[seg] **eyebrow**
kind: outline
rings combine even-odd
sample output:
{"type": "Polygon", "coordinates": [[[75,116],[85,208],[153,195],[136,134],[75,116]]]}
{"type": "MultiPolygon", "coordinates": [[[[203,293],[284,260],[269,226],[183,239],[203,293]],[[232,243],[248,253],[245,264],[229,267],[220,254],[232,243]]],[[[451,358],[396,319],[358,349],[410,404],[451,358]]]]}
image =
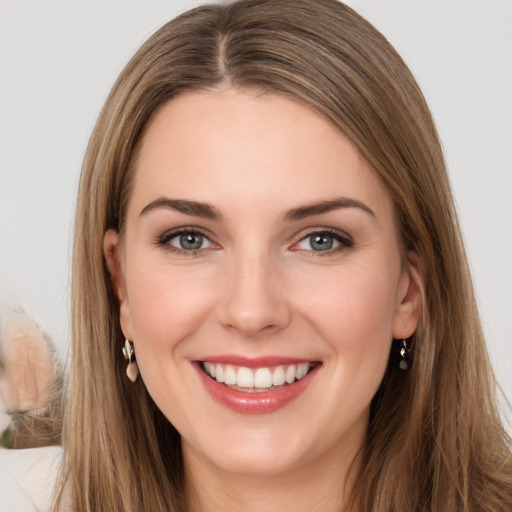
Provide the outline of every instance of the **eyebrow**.
{"type": "Polygon", "coordinates": [[[156,209],[171,209],[186,214],[200,217],[212,220],[220,220],[222,215],[212,206],[206,203],[188,200],[178,199],[173,199],[165,197],[160,197],[146,205],[141,211],[139,215],[143,216],[156,209]]]}
{"type": "MultiPolygon", "coordinates": [[[[374,211],[362,202],[355,199],[340,197],[294,208],[286,212],[282,217],[284,221],[289,222],[300,220],[313,216],[318,215],[342,208],[359,208],[373,217],[376,217],[374,211]]],[[[223,219],[219,211],[214,207],[207,203],[189,200],[160,197],[146,205],[141,211],[139,215],[143,216],[156,209],[171,209],[186,214],[217,221],[223,219]]]]}
{"type": "Polygon", "coordinates": [[[374,211],[362,202],[355,199],[340,197],[332,199],[298,207],[290,210],[284,214],[283,219],[287,222],[301,220],[305,218],[325,213],[342,208],[358,208],[376,218],[374,211]]]}

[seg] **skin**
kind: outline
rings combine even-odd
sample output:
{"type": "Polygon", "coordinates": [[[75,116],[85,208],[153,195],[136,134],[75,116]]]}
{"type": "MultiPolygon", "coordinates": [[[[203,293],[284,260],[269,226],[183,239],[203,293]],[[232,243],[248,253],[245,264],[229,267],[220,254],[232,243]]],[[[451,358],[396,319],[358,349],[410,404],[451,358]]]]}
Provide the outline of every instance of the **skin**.
{"type": "Polygon", "coordinates": [[[111,230],[105,234],[105,254],[120,304],[121,326],[126,337],[134,343],[140,373],[154,401],[182,435],[190,510],[343,511],[345,484],[350,486],[349,464],[357,465],[356,453],[364,439],[371,401],[385,372],[392,338],[411,336],[417,325],[420,309],[420,279],[414,254],[401,258],[391,201],[377,177],[349,140],[324,118],[298,102],[277,95],[228,89],[186,93],[164,105],[151,120],[141,146],[123,237],[111,230]],[[269,414],[241,414],[218,403],[207,392],[192,362],[221,354],[241,354],[245,356],[284,356],[322,362],[305,391],[283,408],[269,414]],[[147,205],[162,197],[209,203],[222,217],[214,219],[147,205]],[[360,202],[361,206],[340,207],[291,221],[288,211],[341,197],[360,202]],[[199,251],[179,252],[179,237],[171,238],[170,231],[185,227],[200,231],[206,236],[199,251]],[[340,237],[328,251],[312,250],[310,234],[328,230],[340,237]]]}

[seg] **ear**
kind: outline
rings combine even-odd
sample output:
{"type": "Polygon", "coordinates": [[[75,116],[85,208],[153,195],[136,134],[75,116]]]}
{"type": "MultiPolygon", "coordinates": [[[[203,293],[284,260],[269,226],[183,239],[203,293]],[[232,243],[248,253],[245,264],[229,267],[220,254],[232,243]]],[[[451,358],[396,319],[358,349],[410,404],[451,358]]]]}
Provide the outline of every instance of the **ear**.
{"type": "Polygon", "coordinates": [[[409,337],[414,333],[417,328],[421,314],[423,299],[422,293],[423,287],[423,279],[421,269],[421,263],[417,254],[413,251],[409,251],[407,255],[407,260],[404,264],[398,289],[397,300],[397,306],[393,320],[392,334],[395,339],[404,339],[409,337]]]}
{"type": "Polygon", "coordinates": [[[121,303],[126,294],[126,289],[122,269],[120,242],[119,234],[114,229],[110,229],[105,232],[103,246],[105,259],[115,293],[121,303]]]}
{"type": "Polygon", "coordinates": [[[120,321],[122,330],[125,337],[130,340],[133,340],[130,309],[127,293],[125,280],[124,276],[121,246],[121,241],[118,232],[112,229],[110,229],[105,232],[103,247],[104,251],[104,255],[114,291],[119,301],[120,309],[120,321]]]}

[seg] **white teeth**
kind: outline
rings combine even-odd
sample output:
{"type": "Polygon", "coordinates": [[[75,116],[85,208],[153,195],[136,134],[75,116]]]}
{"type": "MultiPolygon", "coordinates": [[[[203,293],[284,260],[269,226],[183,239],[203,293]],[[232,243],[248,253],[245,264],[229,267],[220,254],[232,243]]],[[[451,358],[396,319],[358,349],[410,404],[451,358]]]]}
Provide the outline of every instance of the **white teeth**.
{"type": "Polygon", "coordinates": [[[299,364],[297,368],[296,377],[297,380],[299,380],[303,378],[307,373],[309,369],[309,365],[307,363],[305,364],[299,364]]]}
{"type": "Polygon", "coordinates": [[[279,366],[274,369],[274,370],[272,374],[272,384],[276,386],[280,386],[284,384],[285,382],[285,373],[284,368],[283,366],[279,366]]]}
{"type": "Polygon", "coordinates": [[[288,384],[294,383],[296,374],[296,369],[294,365],[289,365],[285,373],[285,379],[288,384]]]}
{"type": "Polygon", "coordinates": [[[256,372],[254,378],[254,387],[261,388],[269,388],[273,385],[272,378],[272,374],[269,368],[259,368],[256,372]]]}
{"type": "Polygon", "coordinates": [[[228,385],[236,385],[237,383],[237,372],[233,366],[229,365],[227,365],[224,374],[224,383],[228,385]]]}
{"type": "Polygon", "coordinates": [[[265,367],[254,369],[246,367],[238,367],[231,365],[226,365],[207,362],[205,360],[203,367],[206,373],[220,383],[224,383],[229,386],[234,386],[241,388],[260,390],[265,390],[275,386],[281,386],[286,383],[291,384],[297,380],[304,378],[312,367],[312,363],[305,363],[286,365],[281,365],[273,368],[265,367]]]}
{"type": "Polygon", "coordinates": [[[248,368],[244,367],[240,367],[237,374],[237,386],[242,387],[249,388],[253,388],[255,384],[255,380],[254,373],[248,368]]]}
{"type": "Polygon", "coordinates": [[[216,367],[216,365],[208,362],[205,362],[204,364],[204,368],[206,372],[210,375],[215,378],[216,372],[215,373],[216,367]]]}

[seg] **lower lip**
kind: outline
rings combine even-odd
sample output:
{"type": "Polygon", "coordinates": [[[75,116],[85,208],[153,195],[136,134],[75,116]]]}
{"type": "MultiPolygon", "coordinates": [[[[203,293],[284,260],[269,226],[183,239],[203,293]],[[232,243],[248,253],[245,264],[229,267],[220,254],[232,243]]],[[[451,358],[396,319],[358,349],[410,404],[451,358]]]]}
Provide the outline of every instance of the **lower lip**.
{"type": "Polygon", "coordinates": [[[245,392],[233,389],[223,384],[219,383],[205,374],[202,368],[202,363],[197,363],[196,366],[202,381],[207,390],[216,401],[233,411],[244,414],[266,414],[274,412],[284,407],[295,399],[305,391],[315,376],[321,365],[314,368],[309,372],[307,376],[291,384],[285,385],[272,391],[260,392],[245,392]]]}

